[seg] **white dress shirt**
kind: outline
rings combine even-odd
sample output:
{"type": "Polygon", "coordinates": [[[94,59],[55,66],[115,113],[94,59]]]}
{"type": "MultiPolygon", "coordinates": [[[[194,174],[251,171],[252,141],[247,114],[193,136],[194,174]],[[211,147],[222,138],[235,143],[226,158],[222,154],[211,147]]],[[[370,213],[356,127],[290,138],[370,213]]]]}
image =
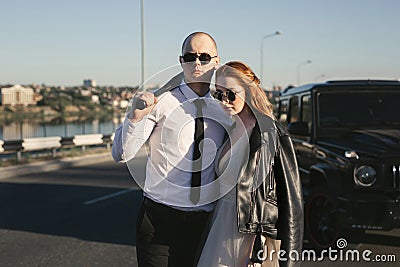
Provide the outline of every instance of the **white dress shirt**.
{"type": "Polygon", "coordinates": [[[209,92],[203,98],[206,104],[203,108],[204,126],[204,141],[202,159],[202,168],[200,200],[195,206],[190,199],[190,192],[192,172],[192,162],[194,147],[194,139],[196,107],[193,101],[199,97],[193,90],[184,83],[159,97],[158,102],[150,113],[139,122],[133,123],[127,118],[116,130],[113,143],[112,154],[115,161],[128,163],[137,153],[144,143],[148,140],[149,148],[148,159],[146,169],[146,176],[143,188],[145,196],[153,200],[181,210],[201,210],[210,211],[215,207],[214,202],[219,194],[215,181],[214,162],[216,153],[223,143],[225,133],[232,124],[232,120],[222,109],[216,100],[211,97],[209,92]]]}

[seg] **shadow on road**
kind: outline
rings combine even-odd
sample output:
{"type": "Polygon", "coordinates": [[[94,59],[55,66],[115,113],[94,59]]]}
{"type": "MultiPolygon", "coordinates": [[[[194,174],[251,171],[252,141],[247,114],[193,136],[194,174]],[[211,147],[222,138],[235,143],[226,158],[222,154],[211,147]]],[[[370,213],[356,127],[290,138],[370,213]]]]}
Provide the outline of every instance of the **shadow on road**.
{"type": "Polygon", "coordinates": [[[75,185],[43,184],[0,183],[0,228],[6,229],[72,237],[85,240],[126,245],[135,245],[135,228],[137,211],[142,198],[142,192],[137,190],[89,205],[82,204],[94,198],[125,190],[126,188],[99,187],[75,185]]]}

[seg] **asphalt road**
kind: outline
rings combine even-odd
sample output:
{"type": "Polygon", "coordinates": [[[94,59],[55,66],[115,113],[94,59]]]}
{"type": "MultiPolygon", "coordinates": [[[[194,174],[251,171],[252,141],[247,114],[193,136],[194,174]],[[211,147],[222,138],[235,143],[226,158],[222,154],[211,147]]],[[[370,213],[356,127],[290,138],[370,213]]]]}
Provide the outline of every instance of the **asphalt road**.
{"type": "MultiPolygon", "coordinates": [[[[141,199],[141,192],[134,182],[125,166],[113,162],[111,158],[106,163],[102,163],[45,173],[28,175],[14,178],[0,180],[0,266],[137,266],[135,246],[135,233],[136,215],[141,199]]],[[[379,254],[390,255],[395,255],[397,263],[391,262],[382,263],[359,261],[332,261],[327,257],[322,261],[306,261],[301,266],[397,266],[400,261],[400,228],[389,232],[369,232],[365,235],[356,239],[349,239],[348,249],[356,249],[361,252],[369,248],[373,253],[371,257],[379,254]]],[[[144,159],[140,159],[137,164],[140,173],[144,171],[144,159]]]]}
{"type": "Polygon", "coordinates": [[[110,157],[109,162],[39,174],[34,174],[0,181],[0,266],[136,266],[135,235],[136,214],[142,195],[130,175],[126,167],[113,162],[110,157]]]}

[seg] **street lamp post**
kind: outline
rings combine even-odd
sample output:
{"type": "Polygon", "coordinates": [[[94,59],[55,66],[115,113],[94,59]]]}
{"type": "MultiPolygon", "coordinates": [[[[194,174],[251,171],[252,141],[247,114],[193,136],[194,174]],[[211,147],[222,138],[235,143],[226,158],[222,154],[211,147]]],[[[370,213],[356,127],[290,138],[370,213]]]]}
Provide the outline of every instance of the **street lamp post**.
{"type": "Polygon", "coordinates": [[[271,34],[265,35],[261,40],[260,57],[260,70],[261,86],[262,86],[264,81],[263,80],[263,41],[268,38],[279,35],[282,33],[279,31],[277,31],[271,34]]]}
{"type": "Polygon", "coordinates": [[[311,63],[311,60],[307,60],[307,61],[299,63],[297,69],[297,85],[301,84],[300,83],[300,67],[311,63]]]}
{"type": "Polygon", "coordinates": [[[141,0],[140,2],[141,26],[141,84],[143,91],[145,88],[144,89],[145,74],[145,53],[144,28],[144,0],[141,0]]]}

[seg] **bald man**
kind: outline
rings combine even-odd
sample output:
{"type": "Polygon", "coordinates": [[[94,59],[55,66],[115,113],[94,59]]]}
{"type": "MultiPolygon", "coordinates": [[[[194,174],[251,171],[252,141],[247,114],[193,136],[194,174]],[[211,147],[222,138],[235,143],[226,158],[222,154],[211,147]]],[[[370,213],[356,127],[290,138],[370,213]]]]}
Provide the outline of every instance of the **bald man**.
{"type": "Polygon", "coordinates": [[[123,124],[116,130],[112,153],[114,159],[118,162],[126,162],[135,157],[141,146],[147,141],[149,145],[149,152],[146,170],[146,177],[143,188],[143,202],[139,211],[137,222],[137,254],[139,266],[194,266],[197,253],[201,252],[202,239],[210,214],[215,206],[215,188],[210,186],[215,179],[214,162],[216,151],[221,147],[225,133],[224,125],[230,125],[230,119],[210,96],[210,83],[214,72],[220,61],[215,40],[208,34],[203,32],[193,32],[183,42],[179,61],[183,70],[184,77],[177,86],[157,97],[147,92],[136,95],[133,101],[133,109],[127,116],[123,124]],[[135,104],[140,101],[147,103],[144,109],[135,108],[135,104]]]}

